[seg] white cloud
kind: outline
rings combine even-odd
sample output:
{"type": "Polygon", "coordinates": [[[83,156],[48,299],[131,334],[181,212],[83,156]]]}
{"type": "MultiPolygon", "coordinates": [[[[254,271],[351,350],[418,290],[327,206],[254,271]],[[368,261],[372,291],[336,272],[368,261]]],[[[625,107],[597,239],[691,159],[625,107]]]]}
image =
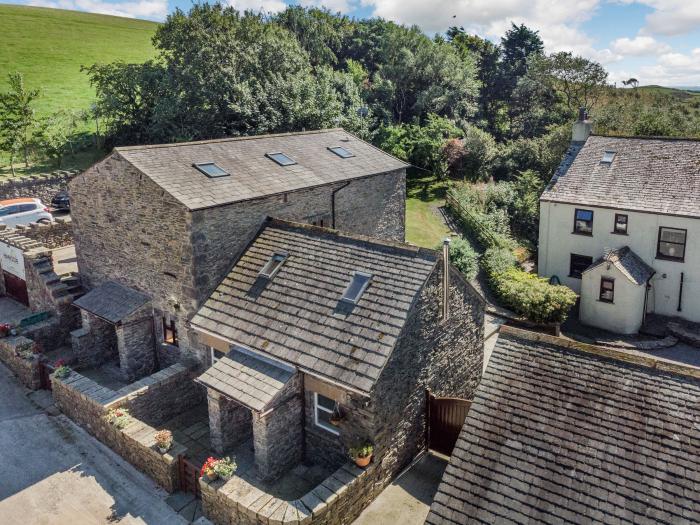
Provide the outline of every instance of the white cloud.
{"type": "Polygon", "coordinates": [[[651,36],[638,36],[632,39],[626,37],[619,38],[612,42],[611,48],[616,53],[629,56],[641,56],[667,53],[671,51],[670,45],[659,42],[651,36]]]}
{"type": "Polygon", "coordinates": [[[700,48],[696,48],[687,54],[677,53],[667,53],[660,56],[656,64],[641,67],[636,75],[642,85],[649,84],[657,84],[669,86],[700,86],[700,48]]]}
{"type": "Polygon", "coordinates": [[[27,5],[82,11],[131,18],[143,18],[147,19],[160,20],[164,19],[167,13],[167,0],[146,0],[115,2],[109,2],[97,0],[31,0],[27,5]]]}

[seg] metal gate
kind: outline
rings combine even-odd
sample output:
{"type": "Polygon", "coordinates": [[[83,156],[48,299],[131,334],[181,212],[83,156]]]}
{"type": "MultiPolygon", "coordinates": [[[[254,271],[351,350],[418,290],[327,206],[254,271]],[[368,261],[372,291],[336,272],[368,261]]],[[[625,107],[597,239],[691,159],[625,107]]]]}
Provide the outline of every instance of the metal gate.
{"type": "Polygon", "coordinates": [[[434,396],[428,391],[428,445],[430,449],[449,456],[452,452],[471,405],[471,401],[458,398],[442,398],[434,396]]]}
{"type": "Polygon", "coordinates": [[[28,295],[26,283],[24,280],[7,272],[3,272],[4,281],[6,294],[21,303],[27,306],[29,305],[28,295]]]}
{"type": "Polygon", "coordinates": [[[184,456],[180,455],[178,458],[180,489],[182,491],[194,494],[197,498],[201,498],[199,480],[200,469],[193,464],[184,456]]]}

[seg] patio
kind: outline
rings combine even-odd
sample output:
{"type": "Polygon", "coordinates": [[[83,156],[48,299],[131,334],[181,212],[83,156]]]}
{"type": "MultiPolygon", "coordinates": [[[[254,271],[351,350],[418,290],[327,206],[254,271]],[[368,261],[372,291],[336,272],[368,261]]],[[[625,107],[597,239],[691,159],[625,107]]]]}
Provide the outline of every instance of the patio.
{"type": "Polygon", "coordinates": [[[227,456],[235,460],[238,466],[236,475],[262,491],[281,499],[290,501],[303,496],[333,473],[334,469],[316,465],[301,463],[295,466],[276,480],[269,482],[263,481],[258,474],[255,464],[253,442],[252,438],[226,451],[223,455],[215,454],[211,449],[207,404],[201,404],[167,421],[157,428],[168,429],[173,433],[174,440],[188,448],[187,459],[199,468],[210,456],[218,457],[227,456]]]}

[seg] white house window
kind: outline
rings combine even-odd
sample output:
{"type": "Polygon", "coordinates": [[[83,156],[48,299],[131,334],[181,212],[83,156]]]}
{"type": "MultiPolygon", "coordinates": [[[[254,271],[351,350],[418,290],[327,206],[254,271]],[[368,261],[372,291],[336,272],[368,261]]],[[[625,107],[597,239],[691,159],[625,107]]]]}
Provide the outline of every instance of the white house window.
{"type": "Polygon", "coordinates": [[[657,259],[663,259],[683,262],[685,253],[687,230],[664,227],[660,227],[659,232],[657,248],[657,259]]]}
{"type": "Polygon", "coordinates": [[[574,229],[573,233],[587,235],[592,235],[593,227],[593,210],[577,209],[575,211],[574,229]]]}
{"type": "Polygon", "coordinates": [[[614,301],[614,279],[606,277],[602,277],[600,285],[600,293],[599,297],[600,301],[604,302],[613,303],[614,301]]]}
{"type": "Polygon", "coordinates": [[[314,421],[315,425],[333,434],[338,435],[339,433],[337,429],[330,423],[331,416],[334,410],[335,405],[335,401],[320,394],[314,392],[314,421]]]}

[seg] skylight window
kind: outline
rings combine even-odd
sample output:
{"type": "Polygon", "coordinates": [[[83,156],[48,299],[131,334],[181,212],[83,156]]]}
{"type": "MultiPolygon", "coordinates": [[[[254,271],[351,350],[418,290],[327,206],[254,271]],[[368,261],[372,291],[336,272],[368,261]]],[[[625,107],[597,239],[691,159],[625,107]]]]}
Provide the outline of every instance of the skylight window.
{"type": "Polygon", "coordinates": [[[610,164],[613,162],[616,152],[614,151],[605,151],[602,159],[601,162],[605,164],[610,164]]]}
{"type": "Polygon", "coordinates": [[[283,153],[279,152],[275,152],[273,153],[267,153],[266,156],[278,164],[282,166],[287,166],[296,164],[296,161],[295,161],[283,153]]]}
{"type": "Polygon", "coordinates": [[[288,254],[284,252],[275,252],[270,258],[259,272],[259,276],[265,278],[270,279],[277,273],[284,262],[288,256],[288,254]]]}
{"type": "Polygon", "coordinates": [[[216,164],[212,162],[208,163],[198,163],[192,164],[195,168],[210,178],[215,178],[222,177],[230,175],[230,174],[216,164]]]}
{"type": "Polygon", "coordinates": [[[340,157],[344,159],[349,158],[354,156],[351,152],[346,149],[342,147],[338,146],[339,147],[328,147],[328,151],[329,150],[340,157]]]}
{"type": "Polygon", "coordinates": [[[353,304],[357,304],[363,293],[369,284],[370,280],[372,279],[372,275],[367,273],[357,271],[353,275],[352,279],[340,300],[353,304]]]}

